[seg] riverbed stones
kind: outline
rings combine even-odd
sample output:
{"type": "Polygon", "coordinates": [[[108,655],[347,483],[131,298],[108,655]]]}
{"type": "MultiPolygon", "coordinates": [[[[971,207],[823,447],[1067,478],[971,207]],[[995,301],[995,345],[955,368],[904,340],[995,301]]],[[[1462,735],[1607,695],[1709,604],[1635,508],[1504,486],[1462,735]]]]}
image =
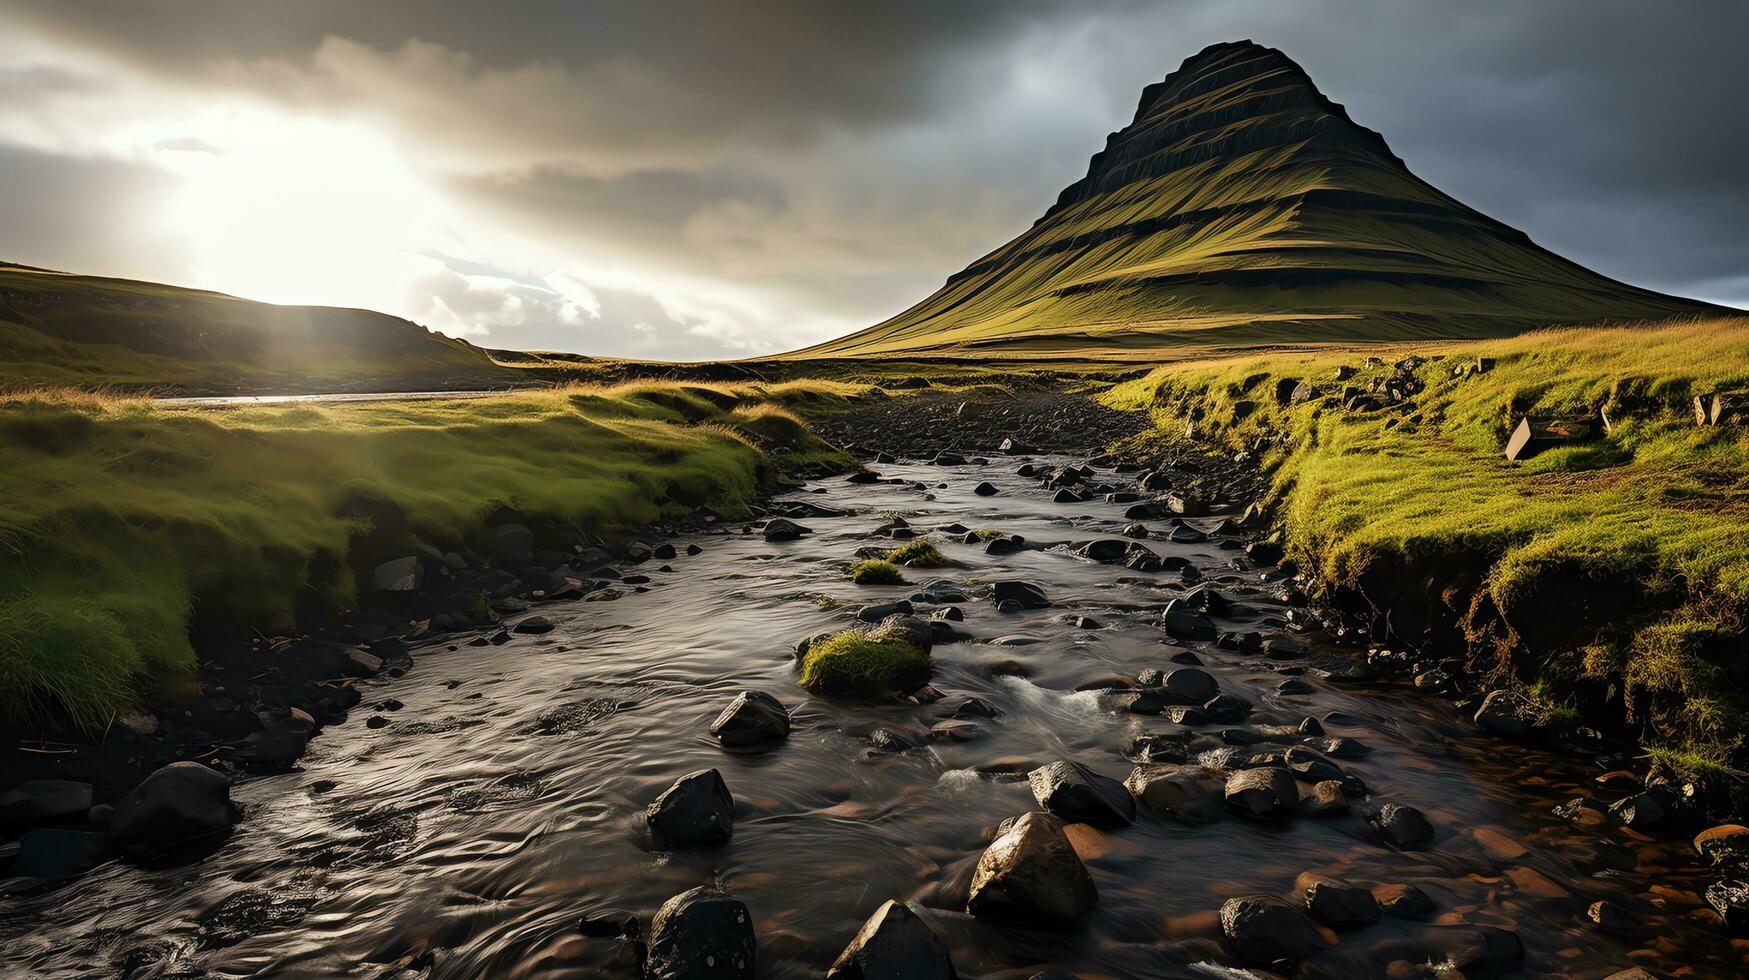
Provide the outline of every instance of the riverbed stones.
{"type": "Polygon", "coordinates": [[[1090,542],[1082,547],[1078,553],[1083,557],[1096,562],[1108,563],[1120,561],[1131,546],[1131,542],[1120,539],[1101,539],[1090,542]]]}
{"type": "Polygon", "coordinates": [[[1284,769],[1271,766],[1235,770],[1228,775],[1223,791],[1224,801],[1227,807],[1243,816],[1262,819],[1275,819],[1292,815],[1297,808],[1299,797],[1298,787],[1292,773],[1284,769]]]}
{"type": "Polygon", "coordinates": [[[688,848],[717,846],[727,842],[732,834],[734,800],[719,771],[715,769],[693,771],[681,777],[651,803],[645,811],[645,821],[651,832],[653,841],[659,848],[688,848]]]}
{"type": "Polygon", "coordinates": [[[1749,934],[1749,878],[1735,871],[1726,874],[1708,886],[1704,894],[1707,904],[1719,915],[1728,931],[1738,935],[1749,934]]]}
{"type": "Polygon", "coordinates": [[[998,604],[1013,602],[1026,609],[1049,607],[1052,603],[1040,587],[1028,582],[1016,580],[1003,580],[992,583],[992,601],[998,604]]]}
{"type": "Polygon", "coordinates": [[[737,747],[748,747],[771,744],[787,738],[790,730],[789,713],[777,699],[762,691],[743,691],[719,713],[709,728],[710,733],[725,745],[737,747]]]}
{"type": "Polygon", "coordinates": [[[1431,954],[1427,959],[1435,976],[1458,976],[1468,978],[1490,978],[1513,973],[1524,966],[1524,946],[1517,934],[1508,930],[1486,926],[1426,926],[1418,939],[1429,947],[1431,954]]]}
{"type": "Polygon", "coordinates": [[[1640,933],[1639,925],[1632,915],[1619,904],[1606,900],[1598,900],[1586,908],[1586,917],[1602,932],[1620,937],[1632,937],[1640,933]]]}
{"type": "Polygon", "coordinates": [[[91,784],[72,780],[45,779],[24,782],[0,794],[0,832],[13,832],[86,814],[92,804],[93,792],[91,784]]]}
{"type": "MultiPolygon", "coordinates": [[[[1253,707],[1250,702],[1230,693],[1221,693],[1212,698],[1201,706],[1200,712],[1209,722],[1219,724],[1235,724],[1242,721],[1251,713],[1253,707]]],[[[1194,724],[1189,721],[1177,721],[1181,724],[1194,724]]]]}
{"type": "Polygon", "coordinates": [[[1199,705],[1207,702],[1219,694],[1218,684],[1213,676],[1206,671],[1195,667],[1182,667],[1165,673],[1160,683],[1162,690],[1177,703],[1199,705]]]}
{"type": "Polygon", "coordinates": [[[1542,712],[1534,702],[1519,692],[1506,690],[1495,690],[1486,696],[1474,717],[1475,723],[1484,730],[1504,736],[1516,738],[1531,734],[1540,724],[1542,712]]]}
{"type": "Polygon", "coordinates": [[[1692,840],[1695,851],[1712,865],[1749,863],[1749,827],[1738,824],[1722,824],[1703,830],[1692,840]]]}
{"type": "Polygon", "coordinates": [[[513,628],[514,633],[525,635],[539,635],[552,632],[556,626],[545,616],[536,615],[525,618],[516,624],[513,628]]]}
{"type": "Polygon", "coordinates": [[[1432,899],[1421,889],[1413,885],[1398,883],[1388,883],[1373,887],[1372,893],[1382,913],[1395,918],[1420,919],[1432,913],[1436,907],[1432,899]]]}
{"type": "Polygon", "coordinates": [[[1380,914],[1379,904],[1372,892],[1341,880],[1305,872],[1296,881],[1296,889],[1303,897],[1306,910],[1314,920],[1339,931],[1362,927],[1378,921],[1380,914]]]}
{"type": "Polygon", "coordinates": [[[237,817],[229,795],[231,780],[222,773],[198,763],[185,761],[168,764],[147,776],[141,783],[117,802],[109,830],[109,840],[115,848],[131,855],[151,855],[180,844],[228,832],[237,817]]]}
{"type": "Polygon", "coordinates": [[[1125,781],[1125,788],[1138,800],[1151,811],[1189,825],[1201,825],[1217,821],[1222,815],[1223,780],[1219,774],[1202,766],[1190,765],[1161,765],[1143,764],[1134,768],[1125,781]]]}
{"type": "Polygon", "coordinates": [[[1312,819],[1330,818],[1347,815],[1351,809],[1341,781],[1332,779],[1317,782],[1302,793],[1298,806],[1300,816],[1312,819]]]}
{"type": "Polygon", "coordinates": [[[1074,761],[1060,760],[1034,770],[1027,777],[1034,797],[1043,809],[1067,822],[1088,824],[1100,827],[1122,827],[1135,820],[1135,800],[1121,783],[1074,761]]]}
{"type": "Polygon", "coordinates": [[[945,945],[923,920],[905,904],[888,900],[869,918],[827,972],[827,980],[954,980],[956,974],[945,945]]]}
{"type": "Polygon", "coordinates": [[[45,882],[55,882],[78,875],[100,863],[106,855],[108,843],[103,833],[80,829],[56,827],[42,827],[27,832],[19,842],[19,852],[12,865],[11,873],[14,877],[34,879],[45,882]]]}
{"type": "Polygon", "coordinates": [[[741,980],[755,976],[756,939],[750,914],[745,904],[716,887],[700,886],[669,899],[658,911],[653,921],[648,955],[644,968],[645,980],[741,980]]]}
{"type": "Polygon", "coordinates": [[[1162,623],[1167,633],[1175,638],[1202,641],[1214,641],[1217,637],[1217,631],[1212,621],[1206,613],[1196,609],[1185,599],[1179,598],[1169,602],[1162,616],[1162,623]]]}
{"type": "Polygon", "coordinates": [[[371,591],[379,593],[410,593],[418,591],[424,580],[424,567],[417,557],[410,555],[383,562],[372,569],[369,575],[369,586],[371,591]]]}
{"type": "Polygon", "coordinates": [[[1060,929],[1074,928],[1098,901],[1094,882],[1063,832],[1062,823],[1051,814],[1034,811],[1022,815],[986,849],[977,864],[970,887],[966,911],[981,918],[1060,929]]]}
{"type": "Polygon", "coordinates": [[[997,495],[999,491],[995,485],[987,481],[984,481],[977,484],[974,488],[973,493],[979,496],[988,497],[997,495]]]}
{"type": "Polygon", "coordinates": [[[778,517],[768,521],[763,530],[764,541],[773,542],[782,542],[796,540],[804,535],[812,533],[811,529],[785,518],[778,517]]]}
{"type": "Polygon", "coordinates": [[[1325,936],[1305,914],[1278,899],[1266,895],[1229,899],[1222,905],[1219,916],[1223,935],[1234,955],[1243,962],[1256,965],[1266,965],[1282,961],[1296,963],[1330,946],[1325,936]]]}
{"type": "Polygon", "coordinates": [[[1387,842],[1403,850],[1417,850],[1426,848],[1434,839],[1434,829],[1423,813],[1411,806],[1395,803],[1387,803],[1382,806],[1369,818],[1369,822],[1387,842]]]}
{"type": "Polygon", "coordinates": [[[1667,809],[1654,792],[1647,791],[1632,795],[1617,801],[1609,807],[1610,814],[1623,825],[1635,829],[1645,829],[1661,823],[1667,815],[1667,809]]]}

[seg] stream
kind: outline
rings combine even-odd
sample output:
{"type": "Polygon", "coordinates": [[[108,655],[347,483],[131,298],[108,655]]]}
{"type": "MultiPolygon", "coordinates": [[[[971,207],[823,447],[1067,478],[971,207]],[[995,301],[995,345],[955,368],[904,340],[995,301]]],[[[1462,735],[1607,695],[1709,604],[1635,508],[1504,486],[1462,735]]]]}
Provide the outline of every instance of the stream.
{"type": "MultiPolygon", "coordinates": [[[[1307,659],[1278,663],[1208,643],[1171,642],[1160,628],[1161,609],[1184,588],[1177,573],[1144,573],[1075,556],[1080,543],[1120,535],[1123,503],[1056,503],[1008,457],[979,466],[877,465],[904,483],[851,484],[834,478],[785,497],[845,513],[795,518],[814,533],[777,544],[736,526],[677,539],[671,573],[640,566],[654,581],[617,601],[543,605],[556,630],[478,648],[453,635],[419,647],[407,677],[374,681],[347,722],[324,729],[294,772],[240,781],[232,793],[246,815],[225,845],[200,860],[162,868],[112,863],[60,888],[0,907],[0,975],[58,977],[309,976],[551,977],[636,976],[629,943],[584,936],[579,918],[614,908],[648,919],[668,897],[714,879],[752,910],[761,977],[818,977],[883,900],[912,900],[948,947],[961,977],[1024,978],[1053,966],[1085,978],[1245,976],[1222,950],[1217,910],[1227,898],[1258,893],[1288,896],[1301,872],[1420,887],[1437,906],[1424,922],[1390,919],[1340,935],[1337,961],[1366,976],[1385,953],[1431,925],[1472,924],[1513,930],[1525,945],[1523,976],[1603,977],[1630,966],[1734,976],[1742,959],[1702,909],[1706,876],[1681,841],[1660,841],[1611,825],[1576,825],[1554,814],[1557,803],[1597,792],[1587,763],[1484,736],[1451,705],[1395,682],[1333,683],[1316,667],[1354,654],[1306,633],[1307,659]],[[1096,910],[1073,932],[1004,927],[963,913],[971,872],[1000,822],[1037,807],[1023,773],[1061,757],[1122,779],[1136,736],[1184,730],[1162,717],[1127,713],[1085,685],[1158,667],[1193,649],[1223,688],[1257,706],[1243,724],[1202,727],[1198,748],[1219,748],[1222,728],[1277,736],[1308,717],[1372,750],[1341,764],[1371,789],[1352,816],[1263,824],[1231,816],[1195,827],[1143,812],[1132,827],[1073,835],[1099,891],[1096,910]],[[936,705],[863,706],[812,699],[796,686],[793,646],[800,637],[847,626],[857,605],[902,599],[935,577],[963,586],[966,641],[936,646],[933,686],[946,696],[936,705]],[[1028,549],[998,558],[977,545],[933,539],[961,568],[906,571],[911,585],[853,586],[843,569],[858,547],[895,543],[869,536],[890,511],[921,529],[952,522],[1024,535],[1028,549]],[[643,808],[681,774],[716,767],[737,800],[732,842],[715,850],[658,852],[643,838],[643,808]],[[706,729],[739,690],[770,692],[793,712],[790,738],[765,753],[727,752],[706,729]],[[1377,842],[1360,813],[1385,800],[1419,807],[1438,833],[1427,851],[1399,851],[1377,842]],[[1037,583],[1051,607],[999,614],[977,586],[996,578],[1037,583]],[[1601,898],[1630,911],[1641,932],[1625,939],[1599,931],[1584,910],[1601,898]],[[969,695],[998,709],[945,739],[929,731],[969,695]],[[868,736],[884,727],[920,743],[906,752],[875,751],[868,736]],[[1310,693],[1279,694],[1284,671],[1301,672],[1310,693]],[[984,479],[1001,493],[973,494],[984,479]]],[[[1235,568],[1236,549],[1152,539],[1150,549],[1191,559],[1235,608],[1215,621],[1224,630],[1287,631],[1284,582],[1235,568]]]]}

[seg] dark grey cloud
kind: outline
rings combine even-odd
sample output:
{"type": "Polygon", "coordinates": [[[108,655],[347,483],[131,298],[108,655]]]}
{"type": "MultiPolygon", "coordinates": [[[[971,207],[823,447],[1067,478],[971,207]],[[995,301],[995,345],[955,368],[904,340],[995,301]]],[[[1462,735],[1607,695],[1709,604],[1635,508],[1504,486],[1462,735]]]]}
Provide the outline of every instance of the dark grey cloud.
{"type": "MultiPolygon", "coordinates": [[[[490,5],[453,0],[244,4],[218,0],[0,0],[0,142],[22,139],[67,166],[43,179],[145,214],[166,185],[136,158],[101,161],[91,148],[48,150],[82,96],[157,86],[184,102],[237,95],[323,118],[365,120],[466,213],[463,229],[494,241],[413,285],[406,310],[434,309],[491,331],[484,342],[686,357],[793,344],[864,325],[904,308],[962,266],[1028,226],[1133,111],[1139,91],[1209,43],[1246,37],[1283,49],[1430,182],[1579,262],[1629,282],[1720,301],[1749,303],[1749,109],[1737,80],[1749,3],[1695,0],[1674,5],[1521,0],[1186,0],[726,3],[715,0],[490,5]],[[52,65],[4,63],[8,32],[131,72],[125,83],[52,65]],[[595,314],[577,320],[576,283],[595,294],[595,314]],[[513,238],[530,254],[505,254],[513,238]]],[[[15,147],[0,158],[0,203],[21,230],[0,229],[11,258],[53,264],[30,241],[98,270],[144,275],[178,259],[173,247],[139,258],[137,240],[98,230],[87,240],[54,225],[52,212],[14,176],[55,168],[15,147]]],[[[171,130],[175,147],[231,147],[206,132],[171,130]]]]}

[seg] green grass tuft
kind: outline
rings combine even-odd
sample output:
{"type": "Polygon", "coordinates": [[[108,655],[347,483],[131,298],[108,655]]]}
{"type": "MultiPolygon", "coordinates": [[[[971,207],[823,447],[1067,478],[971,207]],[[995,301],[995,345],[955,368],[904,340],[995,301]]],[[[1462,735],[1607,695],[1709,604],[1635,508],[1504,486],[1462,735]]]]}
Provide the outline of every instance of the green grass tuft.
{"type": "Polygon", "coordinates": [[[853,563],[849,570],[849,576],[856,585],[889,585],[904,584],[905,580],[899,568],[889,561],[877,560],[866,560],[853,563]]]}
{"type": "Polygon", "coordinates": [[[885,557],[888,562],[909,567],[926,569],[952,567],[955,563],[940,552],[935,545],[926,539],[917,539],[889,551],[885,557]]]}
{"type": "Polygon", "coordinates": [[[801,661],[800,686],[813,694],[876,701],[895,701],[904,689],[926,679],[931,663],[930,656],[906,641],[895,637],[873,640],[867,630],[850,630],[811,644],[801,661]]]}

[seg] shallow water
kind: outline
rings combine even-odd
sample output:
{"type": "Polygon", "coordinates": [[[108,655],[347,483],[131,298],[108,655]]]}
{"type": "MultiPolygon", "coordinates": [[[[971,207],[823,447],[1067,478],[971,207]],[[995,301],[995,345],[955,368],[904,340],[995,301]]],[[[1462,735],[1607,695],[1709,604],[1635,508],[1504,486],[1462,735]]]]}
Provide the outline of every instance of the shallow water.
{"type": "MultiPolygon", "coordinates": [[[[1074,933],[1006,929],[959,914],[972,867],[998,822],[1035,807],[1025,782],[1006,777],[1063,756],[1121,778],[1131,766],[1122,754],[1136,734],[1179,730],[1161,718],[1119,713],[1076,685],[1171,663],[1157,617],[1179,579],[1086,562],[1069,545],[1117,534],[1122,504],[1055,504],[1007,459],[983,467],[884,466],[884,473],[946,487],[828,484],[789,497],[856,513],[801,519],[815,534],[779,545],[733,530],[676,540],[705,550],[653,575],[650,591],[608,603],[568,603],[541,608],[558,629],[496,647],[424,648],[407,677],[373,686],[347,723],[324,730],[296,772],[246,781],[234,790],[247,818],[216,853],[177,868],[145,869],[117,864],[0,912],[0,974],[45,976],[289,976],[548,977],[630,975],[618,942],[583,938],[575,926],[583,912],[619,907],[648,918],[666,898],[714,877],[752,909],[764,977],[818,977],[870,913],[886,898],[919,900],[965,977],[1023,977],[1051,965],[1092,977],[1221,976],[1185,960],[1219,956],[1215,910],[1231,895],[1289,892],[1299,872],[1420,885],[1439,905],[1434,920],[1511,927],[1527,945],[1527,976],[1599,977],[1632,964],[1734,976],[1744,964],[1701,909],[1705,878],[1678,842],[1654,842],[1616,827],[1581,830],[1551,814],[1552,804],[1591,789],[1584,764],[1481,737],[1450,707],[1392,684],[1335,686],[1308,673],[1314,694],[1278,698],[1279,674],[1247,655],[1192,643],[1224,687],[1258,704],[1250,728],[1341,712],[1326,728],[1369,744],[1371,755],[1342,763],[1383,799],[1423,809],[1440,832],[1432,850],[1405,854],[1371,842],[1359,817],[1264,826],[1231,818],[1194,829],[1147,814],[1119,832],[1076,834],[1101,895],[1095,913],[1074,933]],[[798,638],[845,624],[855,604],[906,597],[912,587],[856,587],[843,580],[843,565],[889,510],[921,527],[952,522],[1007,530],[1051,547],[993,559],[973,545],[942,545],[964,568],[909,572],[911,580],[1022,578],[1042,585],[1054,607],[1002,615],[982,598],[963,604],[970,641],[935,649],[939,706],[868,708],[811,700],[796,687],[791,649],[798,638]],[[641,809],[678,775],[718,767],[738,801],[732,843],[707,852],[652,852],[641,838],[641,809]],[[724,703],[745,687],[771,692],[794,710],[791,739],[765,754],[728,754],[705,731],[724,703]],[[894,755],[872,754],[865,736],[877,725],[923,733],[968,694],[995,704],[1002,716],[976,720],[976,737],[894,755]],[[1646,929],[1638,943],[1601,935],[1583,913],[1599,897],[1632,909],[1646,929]],[[383,729],[367,730],[368,706],[389,695],[406,704],[383,729]],[[1075,613],[1095,616],[1103,628],[1082,631],[1064,620],[1075,613]],[[1004,489],[991,499],[970,492],[984,478],[1004,489]]],[[[1272,628],[1286,619],[1277,585],[1231,568],[1236,550],[1149,541],[1156,552],[1189,556],[1245,614],[1216,622],[1226,629],[1272,628]]],[[[1341,938],[1357,955],[1419,927],[1389,920],[1341,938]]]]}

